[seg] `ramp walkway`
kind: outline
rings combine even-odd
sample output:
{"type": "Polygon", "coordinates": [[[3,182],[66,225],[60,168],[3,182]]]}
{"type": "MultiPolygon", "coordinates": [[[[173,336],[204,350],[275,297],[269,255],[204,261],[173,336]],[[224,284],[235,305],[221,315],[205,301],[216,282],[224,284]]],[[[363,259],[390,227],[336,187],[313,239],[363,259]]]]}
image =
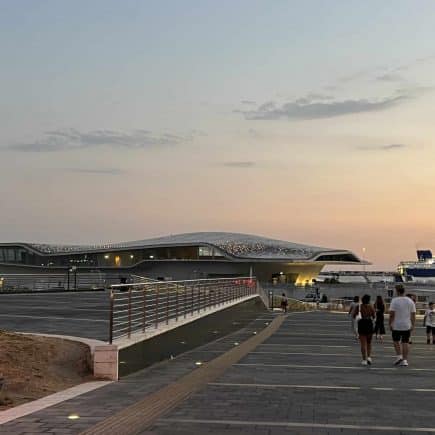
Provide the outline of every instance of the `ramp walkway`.
{"type": "Polygon", "coordinates": [[[153,366],[98,389],[0,426],[0,433],[17,434],[40,433],[85,434],[128,434],[132,433],[173,435],[188,434],[375,434],[408,434],[435,433],[435,414],[433,410],[433,399],[435,392],[435,345],[426,345],[424,328],[418,328],[414,335],[409,360],[410,366],[405,368],[393,366],[394,353],[389,335],[383,343],[374,343],[373,365],[367,368],[360,365],[359,345],[351,335],[348,319],[345,315],[325,312],[306,312],[283,315],[264,314],[246,328],[173,359],[153,366]]]}

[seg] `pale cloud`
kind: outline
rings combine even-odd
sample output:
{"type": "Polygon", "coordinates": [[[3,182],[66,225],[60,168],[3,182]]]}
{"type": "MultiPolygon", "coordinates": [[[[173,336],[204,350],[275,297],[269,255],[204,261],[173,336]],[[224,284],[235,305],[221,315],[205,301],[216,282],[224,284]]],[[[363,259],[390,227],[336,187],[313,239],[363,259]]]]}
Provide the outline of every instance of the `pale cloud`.
{"type": "Polygon", "coordinates": [[[375,80],[383,82],[400,82],[405,80],[399,73],[403,73],[416,67],[420,67],[432,62],[435,61],[435,54],[413,59],[405,63],[399,64],[395,66],[385,65],[370,69],[360,70],[346,76],[340,77],[338,80],[339,83],[344,84],[357,81],[375,80]]]}
{"type": "Polygon", "coordinates": [[[409,145],[401,144],[387,144],[385,145],[372,145],[358,146],[357,148],[358,150],[367,151],[391,151],[404,149],[409,147],[409,145]]]}
{"type": "Polygon", "coordinates": [[[25,152],[54,152],[76,150],[90,149],[100,147],[107,147],[127,149],[144,149],[175,146],[190,141],[199,134],[193,132],[184,136],[169,133],[155,134],[148,130],[139,129],[127,132],[118,130],[95,130],[87,132],[82,132],[75,129],[60,130],[48,131],[40,138],[32,142],[14,144],[0,149],[12,151],[25,152]]]}
{"type": "Polygon", "coordinates": [[[262,104],[255,110],[237,110],[248,120],[276,120],[280,119],[297,120],[307,120],[329,118],[352,114],[385,110],[396,106],[414,97],[412,93],[407,91],[400,91],[389,97],[378,99],[361,99],[337,100],[315,101],[307,97],[303,97],[287,103],[279,104],[272,101],[262,104]]]}
{"type": "Polygon", "coordinates": [[[65,171],[70,172],[82,174],[99,175],[121,175],[125,173],[125,171],[120,169],[114,168],[100,168],[102,169],[94,168],[66,168],[65,171]]]}
{"type": "Polygon", "coordinates": [[[385,73],[376,77],[375,80],[383,82],[402,82],[405,80],[404,79],[401,75],[394,73],[385,73]]]}
{"type": "Polygon", "coordinates": [[[252,161],[230,161],[226,162],[223,162],[222,165],[226,167],[237,168],[251,168],[257,165],[256,164],[256,163],[252,161]]]}

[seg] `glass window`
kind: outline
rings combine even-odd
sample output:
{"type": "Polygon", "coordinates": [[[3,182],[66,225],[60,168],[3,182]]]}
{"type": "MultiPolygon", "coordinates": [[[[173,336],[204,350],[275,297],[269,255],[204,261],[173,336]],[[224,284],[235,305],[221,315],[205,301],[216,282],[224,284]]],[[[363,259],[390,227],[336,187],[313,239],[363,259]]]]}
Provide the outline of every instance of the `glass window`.
{"type": "Polygon", "coordinates": [[[10,262],[11,263],[15,262],[15,249],[13,248],[6,248],[6,262],[10,262]]]}
{"type": "Polygon", "coordinates": [[[213,248],[213,256],[216,257],[223,257],[224,255],[219,249],[215,248],[213,248]]]}
{"type": "Polygon", "coordinates": [[[205,247],[199,247],[199,257],[211,257],[212,255],[212,248],[207,246],[203,246],[205,247]]]}

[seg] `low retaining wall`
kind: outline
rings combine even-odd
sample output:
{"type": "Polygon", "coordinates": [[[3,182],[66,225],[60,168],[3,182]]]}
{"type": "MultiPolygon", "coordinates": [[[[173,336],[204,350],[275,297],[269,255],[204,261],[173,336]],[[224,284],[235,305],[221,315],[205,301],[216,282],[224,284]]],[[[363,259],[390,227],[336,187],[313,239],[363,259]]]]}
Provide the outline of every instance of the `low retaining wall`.
{"type": "Polygon", "coordinates": [[[263,312],[268,312],[259,296],[228,308],[200,318],[195,321],[170,330],[164,333],[123,348],[119,350],[119,376],[122,377],[158,362],[192,349],[226,335],[242,328],[256,318],[263,312]]]}

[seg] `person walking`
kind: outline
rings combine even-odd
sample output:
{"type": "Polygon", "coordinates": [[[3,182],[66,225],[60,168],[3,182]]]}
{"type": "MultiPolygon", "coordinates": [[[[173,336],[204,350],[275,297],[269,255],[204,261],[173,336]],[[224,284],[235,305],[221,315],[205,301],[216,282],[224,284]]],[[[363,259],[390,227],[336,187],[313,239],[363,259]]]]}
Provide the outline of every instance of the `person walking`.
{"type": "Polygon", "coordinates": [[[283,312],[283,313],[287,313],[288,305],[288,299],[285,293],[282,293],[281,302],[281,308],[283,312]]]}
{"type": "Polygon", "coordinates": [[[382,296],[378,295],[375,302],[374,307],[376,314],[375,326],[374,331],[376,339],[377,340],[383,341],[383,337],[385,334],[384,317],[385,309],[385,305],[382,296]]]}
{"type": "Polygon", "coordinates": [[[435,346],[435,315],[434,304],[433,302],[429,302],[428,307],[425,312],[424,317],[423,324],[426,328],[427,341],[427,345],[431,343],[431,337],[432,339],[432,344],[434,344],[435,346]]]}
{"type": "Polygon", "coordinates": [[[348,314],[351,320],[351,329],[357,340],[358,338],[357,324],[358,320],[357,317],[359,310],[358,311],[359,303],[360,299],[359,296],[355,296],[352,301],[349,309],[348,314]]]}
{"type": "MultiPolygon", "coordinates": [[[[362,361],[362,365],[368,366],[372,364],[371,353],[371,345],[373,333],[373,322],[376,316],[375,308],[370,304],[370,295],[365,294],[362,298],[362,304],[355,310],[360,312],[361,318],[359,319],[357,328],[361,347],[362,361]]],[[[358,313],[354,313],[354,317],[356,318],[358,313]]]]}
{"type": "Polygon", "coordinates": [[[415,304],[410,298],[405,296],[405,289],[400,283],[396,288],[397,297],[393,298],[390,305],[389,316],[389,326],[392,333],[392,337],[396,354],[397,355],[393,365],[408,366],[409,340],[411,333],[415,326],[416,310],[415,304]]]}

